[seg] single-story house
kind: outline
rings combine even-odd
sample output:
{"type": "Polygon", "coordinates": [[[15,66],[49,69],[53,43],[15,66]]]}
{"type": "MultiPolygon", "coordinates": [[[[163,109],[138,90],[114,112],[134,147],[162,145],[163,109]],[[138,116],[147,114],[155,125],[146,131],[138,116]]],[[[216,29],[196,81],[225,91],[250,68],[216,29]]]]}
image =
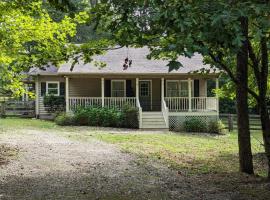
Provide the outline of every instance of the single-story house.
{"type": "Polygon", "coordinates": [[[122,48],[108,51],[105,55],[94,56],[94,62],[84,64],[81,60],[73,66],[71,61],[63,64],[57,68],[51,65],[47,66],[45,70],[35,68],[30,71],[30,75],[35,78],[36,104],[36,116],[41,118],[48,115],[43,103],[43,97],[49,94],[65,96],[66,112],[71,112],[79,106],[87,106],[96,105],[122,108],[120,107],[127,103],[139,109],[139,120],[140,128],[160,128],[162,129],[175,128],[185,120],[190,117],[197,117],[204,120],[213,119],[218,119],[219,107],[217,96],[207,97],[207,83],[209,79],[215,80],[216,84],[215,87],[218,88],[218,79],[219,73],[211,70],[209,65],[204,64],[201,55],[195,54],[192,58],[182,57],[178,57],[183,66],[178,70],[168,71],[168,61],[164,60],[150,60],[145,57],[150,53],[147,47],[142,48],[122,48]],[[192,73],[202,68],[210,69],[209,73],[205,74],[199,73],[192,73]],[[96,61],[106,63],[105,67],[96,66],[96,61]]]}

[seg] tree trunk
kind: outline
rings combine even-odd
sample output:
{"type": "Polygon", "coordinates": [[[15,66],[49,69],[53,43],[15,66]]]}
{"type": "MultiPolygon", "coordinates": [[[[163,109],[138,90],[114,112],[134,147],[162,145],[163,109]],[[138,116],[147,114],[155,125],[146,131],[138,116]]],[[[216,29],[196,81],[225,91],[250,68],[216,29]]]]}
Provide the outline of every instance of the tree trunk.
{"type": "Polygon", "coordinates": [[[265,37],[264,36],[261,40],[261,59],[262,65],[260,77],[259,94],[259,103],[260,113],[262,128],[264,144],[264,146],[268,162],[268,177],[270,180],[270,122],[269,115],[267,107],[266,95],[267,91],[268,73],[269,73],[268,66],[269,61],[268,60],[268,55],[267,42],[265,37]]]}
{"type": "Polygon", "coordinates": [[[237,61],[236,76],[238,83],[236,86],[237,111],[238,133],[239,155],[240,171],[246,173],[250,174],[254,174],[253,163],[250,136],[249,124],[248,101],[248,90],[247,92],[248,84],[248,44],[247,40],[248,36],[248,19],[242,16],[239,20],[241,24],[241,29],[243,34],[246,38],[237,54],[237,61]]]}

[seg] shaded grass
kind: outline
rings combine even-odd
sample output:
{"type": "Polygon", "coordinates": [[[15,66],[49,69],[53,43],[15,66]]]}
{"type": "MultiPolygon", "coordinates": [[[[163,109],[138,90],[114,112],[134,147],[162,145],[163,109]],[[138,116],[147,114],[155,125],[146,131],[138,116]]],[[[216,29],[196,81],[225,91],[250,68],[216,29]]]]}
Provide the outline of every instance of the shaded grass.
{"type": "MultiPolygon", "coordinates": [[[[0,132],[11,129],[30,129],[49,130],[53,133],[60,134],[71,139],[83,141],[85,142],[96,139],[117,145],[122,151],[134,154],[139,157],[138,161],[143,163],[152,160],[157,160],[164,163],[170,167],[177,170],[180,173],[194,178],[202,184],[213,184],[225,190],[233,191],[236,190],[243,194],[247,195],[253,199],[267,199],[270,195],[268,190],[269,186],[256,177],[251,177],[238,173],[239,169],[238,158],[238,145],[236,131],[226,135],[193,134],[189,133],[180,133],[164,132],[156,133],[126,130],[120,129],[120,131],[116,129],[106,128],[105,129],[92,127],[61,127],[56,125],[52,122],[33,119],[28,119],[9,118],[5,119],[0,119],[0,132]]],[[[266,176],[266,165],[263,146],[261,146],[262,138],[260,131],[252,131],[252,145],[254,156],[254,164],[257,175],[266,176]]]]}
{"type": "MultiPolygon", "coordinates": [[[[33,119],[8,118],[6,119],[0,119],[0,130],[15,129],[25,128],[38,129],[45,129],[54,130],[59,132],[63,132],[64,136],[74,139],[84,141],[96,139],[117,145],[124,151],[129,153],[133,153],[139,156],[147,158],[156,159],[166,162],[171,168],[184,170],[190,174],[217,173],[228,173],[237,172],[239,167],[238,160],[238,148],[237,135],[235,131],[226,135],[193,134],[191,133],[173,133],[171,132],[157,133],[134,131],[117,132],[112,130],[92,127],[63,127],[55,125],[55,122],[33,119]]],[[[266,162],[263,154],[264,150],[261,144],[262,140],[261,131],[252,131],[252,145],[254,157],[254,164],[257,174],[264,176],[266,175],[266,162]]]]}
{"type": "MultiPolygon", "coordinates": [[[[184,169],[189,173],[195,174],[208,173],[228,173],[237,172],[239,167],[238,160],[238,151],[237,136],[235,132],[224,136],[219,136],[181,133],[147,134],[99,134],[95,136],[97,138],[107,142],[119,145],[124,151],[137,154],[138,155],[166,161],[170,166],[176,169],[184,169]]],[[[257,174],[264,176],[266,175],[266,164],[264,156],[255,156],[263,152],[263,148],[256,139],[252,139],[255,166],[257,174]]],[[[252,134],[257,138],[261,139],[261,136],[259,132],[253,132],[252,134]]]]}
{"type": "Polygon", "coordinates": [[[34,118],[32,119],[22,118],[12,117],[8,117],[10,118],[0,119],[0,132],[2,128],[9,129],[14,129],[27,128],[44,129],[51,129],[59,127],[54,123],[50,121],[40,120],[34,118]]]}

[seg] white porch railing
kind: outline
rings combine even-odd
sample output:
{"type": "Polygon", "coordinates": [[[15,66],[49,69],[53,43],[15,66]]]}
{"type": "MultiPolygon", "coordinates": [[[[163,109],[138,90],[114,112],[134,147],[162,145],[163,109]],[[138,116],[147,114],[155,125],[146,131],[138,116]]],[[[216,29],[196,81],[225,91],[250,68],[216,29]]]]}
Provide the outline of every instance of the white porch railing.
{"type": "Polygon", "coordinates": [[[192,110],[199,111],[206,111],[213,110],[217,111],[217,104],[218,102],[216,97],[192,97],[191,101],[192,103],[192,107],[191,105],[192,110]]]}
{"type": "Polygon", "coordinates": [[[69,97],[69,109],[73,111],[80,107],[93,106],[102,106],[102,98],[100,97],[69,97]]]}
{"type": "Polygon", "coordinates": [[[166,104],[165,100],[162,100],[162,111],[164,119],[166,126],[166,128],[169,128],[169,110],[166,104]]]}
{"type": "Polygon", "coordinates": [[[136,97],[105,97],[104,100],[104,104],[106,107],[113,108],[119,108],[119,109],[123,108],[124,105],[130,105],[132,107],[136,107],[136,97]]]}
{"type": "Polygon", "coordinates": [[[189,99],[185,97],[165,97],[165,101],[167,106],[170,112],[171,111],[175,112],[180,111],[188,111],[189,109],[189,99]]]}
{"type": "MultiPolygon", "coordinates": [[[[93,106],[98,106],[102,107],[102,97],[69,97],[69,109],[73,111],[80,107],[93,106]]],[[[123,106],[127,104],[133,107],[136,107],[136,97],[105,97],[104,100],[104,105],[105,107],[114,108],[119,108],[119,109],[123,108],[123,106]]]]}
{"type": "Polygon", "coordinates": [[[165,97],[165,101],[168,108],[170,112],[185,112],[190,110],[193,111],[217,111],[218,109],[218,101],[216,97],[192,97],[191,100],[191,105],[189,105],[189,98],[187,97],[165,97]]]}

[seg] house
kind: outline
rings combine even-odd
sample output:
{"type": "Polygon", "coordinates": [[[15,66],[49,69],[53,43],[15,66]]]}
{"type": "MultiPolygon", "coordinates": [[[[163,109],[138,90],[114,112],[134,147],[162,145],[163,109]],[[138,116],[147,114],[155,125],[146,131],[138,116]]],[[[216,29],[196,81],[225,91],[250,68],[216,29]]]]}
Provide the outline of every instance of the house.
{"type": "Polygon", "coordinates": [[[147,47],[143,48],[122,48],[108,51],[105,55],[94,56],[94,62],[85,64],[81,60],[73,66],[71,61],[63,64],[58,68],[51,65],[44,70],[38,69],[32,69],[30,74],[35,77],[36,97],[36,116],[43,117],[48,115],[43,103],[44,96],[48,94],[59,95],[65,96],[66,106],[66,112],[72,112],[79,106],[95,105],[120,108],[127,103],[139,109],[139,116],[140,128],[153,128],[176,129],[187,119],[191,117],[196,117],[202,120],[217,120],[219,111],[218,101],[218,97],[214,96],[210,97],[207,96],[207,84],[208,80],[214,80],[218,88],[218,76],[220,75],[212,70],[207,74],[191,73],[203,68],[210,69],[210,66],[203,64],[201,55],[195,54],[192,58],[180,57],[179,60],[183,65],[179,70],[168,72],[168,61],[164,60],[149,60],[145,57],[150,53],[147,47]],[[96,62],[106,63],[106,67],[97,66],[96,62]],[[124,64],[127,57],[126,64],[124,64]]]}

